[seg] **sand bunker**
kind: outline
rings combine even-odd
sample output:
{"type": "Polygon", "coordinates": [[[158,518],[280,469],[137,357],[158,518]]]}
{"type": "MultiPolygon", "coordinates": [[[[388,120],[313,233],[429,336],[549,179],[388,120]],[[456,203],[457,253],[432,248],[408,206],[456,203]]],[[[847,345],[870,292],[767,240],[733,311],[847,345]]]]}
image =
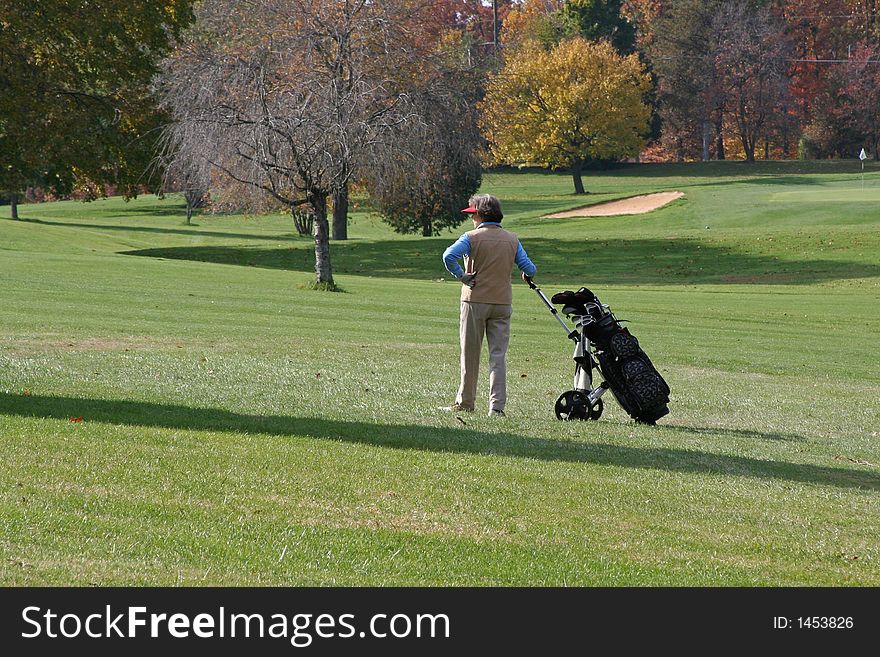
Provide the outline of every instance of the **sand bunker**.
{"type": "Polygon", "coordinates": [[[642,214],[657,209],[685,195],[681,192],[675,191],[643,195],[594,205],[557,213],[545,215],[549,218],[587,217],[642,214]]]}

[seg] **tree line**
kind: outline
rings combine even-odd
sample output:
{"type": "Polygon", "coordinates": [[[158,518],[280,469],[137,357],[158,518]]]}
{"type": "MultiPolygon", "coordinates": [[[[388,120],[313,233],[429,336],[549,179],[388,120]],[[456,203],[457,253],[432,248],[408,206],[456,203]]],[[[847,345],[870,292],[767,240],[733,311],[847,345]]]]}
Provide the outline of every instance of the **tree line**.
{"type": "Polygon", "coordinates": [[[880,78],[880,29],[876,0],[777,0],[761,2],[725,2],[721,0],[679,0],[675,2],[641,3],[639,42],[652,66],[657,82],[658,111],[663,127],[658,143],[667,156],[677,159],[776,158],[856,157],[863,146],[877,157],[880,78]]]}
{"type": "Polygon", "coordinates": [[[590,168],[630,158],[662,160],[855,156],[863,146],[876,155],[880,141],[880,77],[877,9],[875,0],[257,0],[47,1],[0,0],[0,191],[13,205],[29,187],[90,199],[113,191],[129,196],[145,189],[183,190],[189,211],[205,202],[234,209],[281,209],[290,213],[298,230],[315,238],[316,286],[333,287],[329,240],[347,238],[349,198],[364,198],[396,230],[429,236],[461,223],[459,210],[479,187],[485,165],[533,165],[570,170],[576,194],[587,192],[581,176],[590,168]]]}

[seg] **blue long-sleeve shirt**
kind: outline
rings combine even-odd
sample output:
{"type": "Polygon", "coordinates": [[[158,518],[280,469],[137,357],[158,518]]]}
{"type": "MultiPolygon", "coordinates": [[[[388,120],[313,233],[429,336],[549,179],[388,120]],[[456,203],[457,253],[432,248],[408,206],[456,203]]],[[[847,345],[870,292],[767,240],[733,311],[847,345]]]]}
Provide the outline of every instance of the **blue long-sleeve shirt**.
{"type": "MultiPolygon", "coordinates": [[[[461,278],[465,273],[458,261],[470,254],[470,242],[466,232],[454,243],[443,252],[443,260],[445,268],[456,278],[461,278]]],[[[536,272],[537,268],[529,258],[521,244],[518,242],[514,261],[518,268],[528,276],[533,276],[536,272]]],[[[479,225],[500,225],[500,222],[483,222],[479,225]]]]}

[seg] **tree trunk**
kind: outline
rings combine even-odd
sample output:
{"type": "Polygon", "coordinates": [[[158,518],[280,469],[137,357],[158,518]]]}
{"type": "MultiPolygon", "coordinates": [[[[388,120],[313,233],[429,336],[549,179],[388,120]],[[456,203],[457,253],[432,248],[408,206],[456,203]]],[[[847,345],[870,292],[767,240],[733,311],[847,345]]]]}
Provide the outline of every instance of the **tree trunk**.
{"type": "Polygon", "coordinates": [[[765,160],[769,160],[770,158],[769,139],[766,135],[764,138],[764,158],[765,160]]]}
{"type": "Polygon", "coordinates": [[[329,225],[327,217],[327,194],[312,196],[311,202],[315,212],[314,230],[315,246],[315,285],[323,285],[334,286],[330,259],[329,238],[329,225]]]}
{"type": "Polygon", "coordinates": [[[343,187],[334,191],[332,199],[333,209],[332,234],[332,239],[337,240],[347,240],[347,226],[349,198],[348,197],[348,184],[346,183],[343,187]]]}
{"type": "Polygon", "coordinates": [[[576,194],[586,194],[582,180],[582,172],[583,160],[577,159],[572,163],[571,170],[576,194]]]}
{"type": "Polygon", "coordinates": [[[721,160],[725,160],[725,154],[723,132],[722,128],[723,128],[721,113],[719,112],[715,122],[716,138],[716,159],[721,160]]]}
{"type": "Polygon", "coordinates": [[[196,208],[204,207],[204,202],[205,192],[199,189],[193,188],[184,190],[184,195],[186,202],[186,224],[191,226],[193,213],[196,208]]]}
{"type": "Polygon", "coordinates": [[[876,4],[876,0],[865,0],[865,37],[869,42],[872,38],[872,31],[875,26],[877,13],[876,4]]]}
{"type": "Polygon", "coordinates": [[[710,132],[710,123],[707,119],[703,121],[702,142],[702,160],[707,163],[710,159],[710,143],[711,139],[710,132]]]}
{"type": "Polygon", "coordinates": [[[18,209],[18,198],[16,194],[12,194],[10,198],[11,210],[11,218],[15,220],[19,220],[18,209]]]}
{"type": "Polygon", "coordinates": [[[755,163],[755,152],[757,141],[755,138],[751,138],[744,132],[740,132],[740,140],[746,156],[746,163],[755,163]]]}
{"type": "Polygon", "coordinates": [[[432,229],[431,220],[429,216],[426,215],[421,217],[422,231],[422,237],[432,237],[432,229]]]}

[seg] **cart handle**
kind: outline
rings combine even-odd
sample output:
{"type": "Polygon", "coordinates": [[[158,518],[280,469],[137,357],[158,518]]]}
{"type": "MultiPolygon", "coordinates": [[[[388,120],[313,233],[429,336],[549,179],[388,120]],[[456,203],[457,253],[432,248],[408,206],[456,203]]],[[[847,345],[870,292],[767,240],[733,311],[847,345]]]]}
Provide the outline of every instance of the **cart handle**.
{"type": "Polygon", "coordinates": [[[543,293],[540,288],[536,285],[531,277],[525,277],[525,279],[530,288],[535,291],[566,332],[568,334],[568,338],[575,342],[579,342],[581,337],[579,332],[575,330],[571,330],[562,319],[559,315],[558,311],[547,298],[543,293]]]}

